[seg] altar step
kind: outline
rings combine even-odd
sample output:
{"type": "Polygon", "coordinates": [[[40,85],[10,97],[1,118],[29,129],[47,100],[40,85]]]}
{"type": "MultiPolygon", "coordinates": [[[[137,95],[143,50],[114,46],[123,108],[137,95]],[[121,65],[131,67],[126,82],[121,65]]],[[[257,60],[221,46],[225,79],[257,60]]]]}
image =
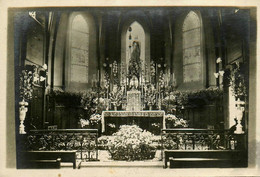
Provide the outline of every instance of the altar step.
{"type": "Polygon", "coordinates": [[[80,168],[90,168],[88,167],[94,168],[92,167],[99,168],[97,167],[104,168],[163,168],[163,162],[161,161],[133,161],[129,162],[125,161],[112,161],[110,162],[82,162],[80,166],[80,168]]]}

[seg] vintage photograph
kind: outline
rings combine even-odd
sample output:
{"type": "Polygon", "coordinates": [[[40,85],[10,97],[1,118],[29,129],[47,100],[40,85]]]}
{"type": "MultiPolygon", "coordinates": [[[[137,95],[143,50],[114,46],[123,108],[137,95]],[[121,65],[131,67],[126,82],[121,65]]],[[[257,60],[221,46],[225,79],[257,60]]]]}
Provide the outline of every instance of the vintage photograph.
{"type": "Polygon", "coordinates": [[[85,171],[91,168],[99,169],[108,168],[154,168],[163,172],[172,169],[213,168],[248,168],[251,162],[248,156],[255,156],[255,148],[251,151],[249,143],[255,136],[248,136],[254,132],[256,103],[256,7],[236,6],[187,6],[85,7],[52,7],[8,8],[8,35],[13,44],[8,50],[14,55],[7,60],[13,60],[14,113],[11,122],[15,123],[12,129],[15,133],[15,155],[16,169],[65,169],[85,171]]]}

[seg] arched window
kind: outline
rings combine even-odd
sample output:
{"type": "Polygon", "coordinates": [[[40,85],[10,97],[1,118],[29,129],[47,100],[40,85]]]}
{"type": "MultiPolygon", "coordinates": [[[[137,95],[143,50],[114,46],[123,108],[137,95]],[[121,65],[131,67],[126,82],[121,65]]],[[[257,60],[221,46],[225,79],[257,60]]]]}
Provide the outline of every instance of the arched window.
{"type": "Polygon", "coordinates": [[[134,21],[128,28],[127,30],[126,37],[126,44],[125,42],[126,48],[126,64],[128,67],[130,59],[133,48],[133,41],[138,42],[140,49],[140,58],[142,62],[142,68],[144,68],[145,60],[145,33],[143,28],[138,22],[134,21]]]}
{"type": "Polygon", "coordinates": [[[183,83],[196,82],[204,81],[203,80],[203,72],[202,68],[203,68],[202,42],[202,27],[201,20],[199,16],[196,12],[192,11],[190,11],[184,20],[182,31],[183,43],[183,83]]]}
{"type": "Polygon", "coordinates": [[[88,73],[89,67],[88,69],[89,63],[89,26],[87,22],[82,15],[78,14],[73,18],[72,22],[70,40],[70,74],[70,82],[83,83],[88,83],[88,73]]]}

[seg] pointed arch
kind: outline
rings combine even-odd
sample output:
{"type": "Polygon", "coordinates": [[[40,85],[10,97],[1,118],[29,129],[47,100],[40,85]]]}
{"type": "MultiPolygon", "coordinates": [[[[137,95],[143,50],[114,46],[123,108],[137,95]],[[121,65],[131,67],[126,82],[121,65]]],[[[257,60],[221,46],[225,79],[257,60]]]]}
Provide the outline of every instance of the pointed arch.
{"type": "Polygon", "coordinates": [[[66,62],[65,60],[67,70],[66,75],[66,89],[71,90],[83,90],[87,89],[91,85],[90,81],[92,76],[94,76],[96,72],[97,61],[95,60],[96,56],[96,32],[94,20],[93,16],[89,13],[85,12],[73,12],[69,18],[69,27],[67,39],[67,45],[68,49],[66,53],[66,62]]]}
{"type": "Polygon", "coordinates": [[[85,20],[81,14],[79,14],[74,17],[72,21],[71,40],[70,54],[71,62],[71,81],[74,82],[84,83],[88,83],[88,75],[89,55],[89,30],[87,21],[85,20]],[[82,74],[79,78],[77,74],[76,74],[78,70],[80,70],[82,74]]]}
{"type": "Polygon", "coordinates": [[[128,28],[127,32],[126,33],[126,41],[125,45],[126,49],[126,65],[128,66],[131,55],[132,49],[133,51],[133,46],[132,46],[134,41],[138,42],[139,43],[140,51],[140,58],[142,62],[142,68],[144,68],[145,58],[145,33],[143,28],[141,24],[136,21],[134,21],[128,28]],[[132,30],[129,30],[130,29],[132,30]]]}
{"type": "MultiPolygon", "coordinates": [[[[124,22],[120,28],[121,34],[121,63],[125,65],[129,59],[126,58],[129,57],[130,50],[129,52],[129,44],[131,44],[132,46],[134,39],[135,41],[135,36],[132,36],[132,38],[131,42],[127,39],[129,39],[129,33],[128,28],[132,25],[137,28],[137,31],[139,31],[138,40],[143,41],[141,45],[141,51],[140,58],[143,64],[142,67],[144,67],[146,63],[145,71],[146,69],[146,74],[147,80],[149,77],[149,73],[150,69],[149,64],[150,66],[150,29],[148,24],[147,23],[146,18],[137,18],[132,14],[127,14],[124,19],[129,19],[124,22]]],[[[127,70],[127,66],[125,70],[126,72],[127,70]]],[[[123,72],[125,71],[120,71],[123,72]]]]}
{"type": "Polygon", "coordinates": [[[202,82],[203,84],[203,76],[204,78],[203,69],[203,45],[202,38],[203,40],[202,26],[202,22],[200,16],[194,11],[190,11],[185,18],[183,24],[182,29],[183,61],[183,83],[198,82],[202,82]]]}

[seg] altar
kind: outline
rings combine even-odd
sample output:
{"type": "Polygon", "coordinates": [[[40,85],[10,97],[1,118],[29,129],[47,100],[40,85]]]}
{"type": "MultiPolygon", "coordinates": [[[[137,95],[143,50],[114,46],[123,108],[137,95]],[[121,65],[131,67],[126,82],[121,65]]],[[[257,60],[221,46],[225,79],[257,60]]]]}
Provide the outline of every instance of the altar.
{"type": "Polygon", "coordinates": [[[165,125],[165,111],[156,110],[150,111],[147,110],[143,111],[103,111],[102,113],[102,117],[101,121],[102,125],[102,133],[109,135],[108,129],[111,129],[111,124],[115,130],[115,131],[119,129],[121,125],[137,125],[141,128],[145,130],[150,131],[153,129],[153,125],[157,125],[158,129],[162,129],[166,128],[165,125]]]}

